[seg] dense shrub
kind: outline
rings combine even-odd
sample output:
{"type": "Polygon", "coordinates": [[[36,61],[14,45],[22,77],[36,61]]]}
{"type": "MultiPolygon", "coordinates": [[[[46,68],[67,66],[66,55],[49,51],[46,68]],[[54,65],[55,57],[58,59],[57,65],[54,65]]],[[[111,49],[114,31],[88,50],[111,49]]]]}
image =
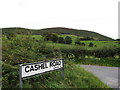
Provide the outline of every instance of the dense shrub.
{"type": "Polygon", "coordinates": [[[54,33],[48,33],[50,32],[46,33],[42,35],[46,41],[50,41],[57,42],[58,40],[58,35],[54,33]]]}
{"type": "Polygon", "coordinates": [[[6,36],[8,39],[11,39],[16,36],[16,33],[14,32],[10,33],[7,33],[6,36]]]}
{"type": "Polygon", "coordinates": [[[65,43],[65,41],[63,37],[59,37],[58,39],[58,43],[65,43]]]}
{"type": "Polygon", "coordinates": [[[2,87],[6,88],[10,87],[8,88],[15,88],[19,87],[19,68],[17,67],[12,66],[12,65],[7,64],[3,62],[2,63],[2,87]]]}
{"type": "Polygon", "coordinates": [[[58,37],[57,34],[52,34],[51,40],[54,42],[57,42],[58,41],[58,37]]]}
{"type": "Polygon", "coordinates": [[[40,59],[45,58],[51,58],[59,56],[58,52],[60,51],[56,49],[53,48],[55,47],[46,47],[46,46],[43,40],[42,39],[37,41],[30,36],[27,35],[27,36],[16,37],[11,40],[8,40],[4,35],[3,40],[3,46],[2,50],[3,48],[2,60],[12,65],[16,65],[22,63],[27,63],[40,60],[40,59]]]}
{"type": "Polygon", "coordinates": [[[93,47],[95,45],[92,43],[93,42],[89,43],[89,47],[93,47]]]}
{"type": "Polygon", "coordinates": [[[85,46],[85,43],[81,43],[82,46],[85,46]]]}
{"type": "Polygon", "coordinates": [[[80,38],[77,38],[75,42],[75,44],[76,44],[80,45],[81,43],[80,42],[80,38]]]}
{"type": "Polygon", "coordinates": [[[71,44],[72,42],[72,41],[71,37],[67,36],[65,38],[65,43],[67,44],[71,44]]]}

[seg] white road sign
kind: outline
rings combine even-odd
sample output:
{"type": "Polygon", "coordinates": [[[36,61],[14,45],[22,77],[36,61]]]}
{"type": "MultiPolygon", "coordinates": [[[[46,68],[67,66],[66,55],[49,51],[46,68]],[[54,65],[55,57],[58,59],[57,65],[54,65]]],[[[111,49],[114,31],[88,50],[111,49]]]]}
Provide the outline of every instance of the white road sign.
{"type": "Polygon", "coordinates": [[[20,71],[21,75],[21,78],[24,78],[36,75],[47,72],[56,70],[64,68],[63,63],[63,59],[58,59],[60,60],[52,60],[43,62],[39,62],[26,64],[21,64],[20,67],[21,71],[20,69],[21,73],[20,71]]]}

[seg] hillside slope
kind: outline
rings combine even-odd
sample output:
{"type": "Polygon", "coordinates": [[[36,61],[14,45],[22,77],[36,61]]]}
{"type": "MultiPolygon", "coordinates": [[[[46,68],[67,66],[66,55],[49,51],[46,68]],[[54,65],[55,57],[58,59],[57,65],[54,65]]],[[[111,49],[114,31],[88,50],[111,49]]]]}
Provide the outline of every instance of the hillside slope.
{"type": "Polygon", "coordinates": [[[50,32],[60,34],[67,34],[74,35],[82,37],[88,37],[89,36],[90,37],[97,38],[97,40],[106,41],[111,41],[115,39],[113,39],[108,37],[95,32],[85,30],[81,30],[66,28],[60,27],[57,27],[53,28],[48,28],[37,30],[33,29],[19,28],[2,28],[3,35],[4,34],[15,32],[21,33],[21,32],[25,34],[29,31],[32,32],[33,35],[41,35],[47,32],[50,32]]]}

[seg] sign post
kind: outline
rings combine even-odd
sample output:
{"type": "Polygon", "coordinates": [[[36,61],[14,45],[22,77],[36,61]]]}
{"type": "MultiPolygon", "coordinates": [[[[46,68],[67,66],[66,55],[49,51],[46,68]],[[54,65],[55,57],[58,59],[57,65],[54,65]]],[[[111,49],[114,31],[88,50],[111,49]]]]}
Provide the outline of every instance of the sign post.
{"type": "Polygon", "coordinates": [[[64,69],[62,69],[61,72],[62,80],[64,80],[64,69]]]}
{"type": "Polygon", "coordinates": [[[31,77],[37,75],[42,74],[53,71],[58,70],[62,69],[61,70],[61,74],[63,81],[64,79],[64,60],[63,59],[60,59],[56,60],[51,60],[42,62],[38,62],[25,64],[20,64],[19,72],[20,70],[19,75],[20,83],[20,87],[22,90],[22,83],[23,85],[22,80],[23,80],[29,77],[31,77]]]}
{"type": "Polygon", "coordinates": [[[19,69],[20,73],[19,71],[19,77],[20,85],[20,89],[22,90],[22,81],[21,74],[22,76],[21,71],[22,73],[21,65],[20,65],[19,69]]]}

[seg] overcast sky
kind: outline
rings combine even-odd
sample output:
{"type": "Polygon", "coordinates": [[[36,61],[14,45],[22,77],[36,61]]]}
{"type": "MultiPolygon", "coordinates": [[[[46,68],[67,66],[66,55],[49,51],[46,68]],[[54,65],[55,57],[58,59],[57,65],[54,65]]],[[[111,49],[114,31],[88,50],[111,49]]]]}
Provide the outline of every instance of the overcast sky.
{"type": "Polygon", "coordinates": [[[70,28],[87,30],[97,32],[99,33],[115,39],[119,38],[118,37],[118,1],[120,1],[120,0],[0,0],[0,28],[9,27],[20,27],[34,29],[38,29],[54,27],[65,27],[70,28]]]}

